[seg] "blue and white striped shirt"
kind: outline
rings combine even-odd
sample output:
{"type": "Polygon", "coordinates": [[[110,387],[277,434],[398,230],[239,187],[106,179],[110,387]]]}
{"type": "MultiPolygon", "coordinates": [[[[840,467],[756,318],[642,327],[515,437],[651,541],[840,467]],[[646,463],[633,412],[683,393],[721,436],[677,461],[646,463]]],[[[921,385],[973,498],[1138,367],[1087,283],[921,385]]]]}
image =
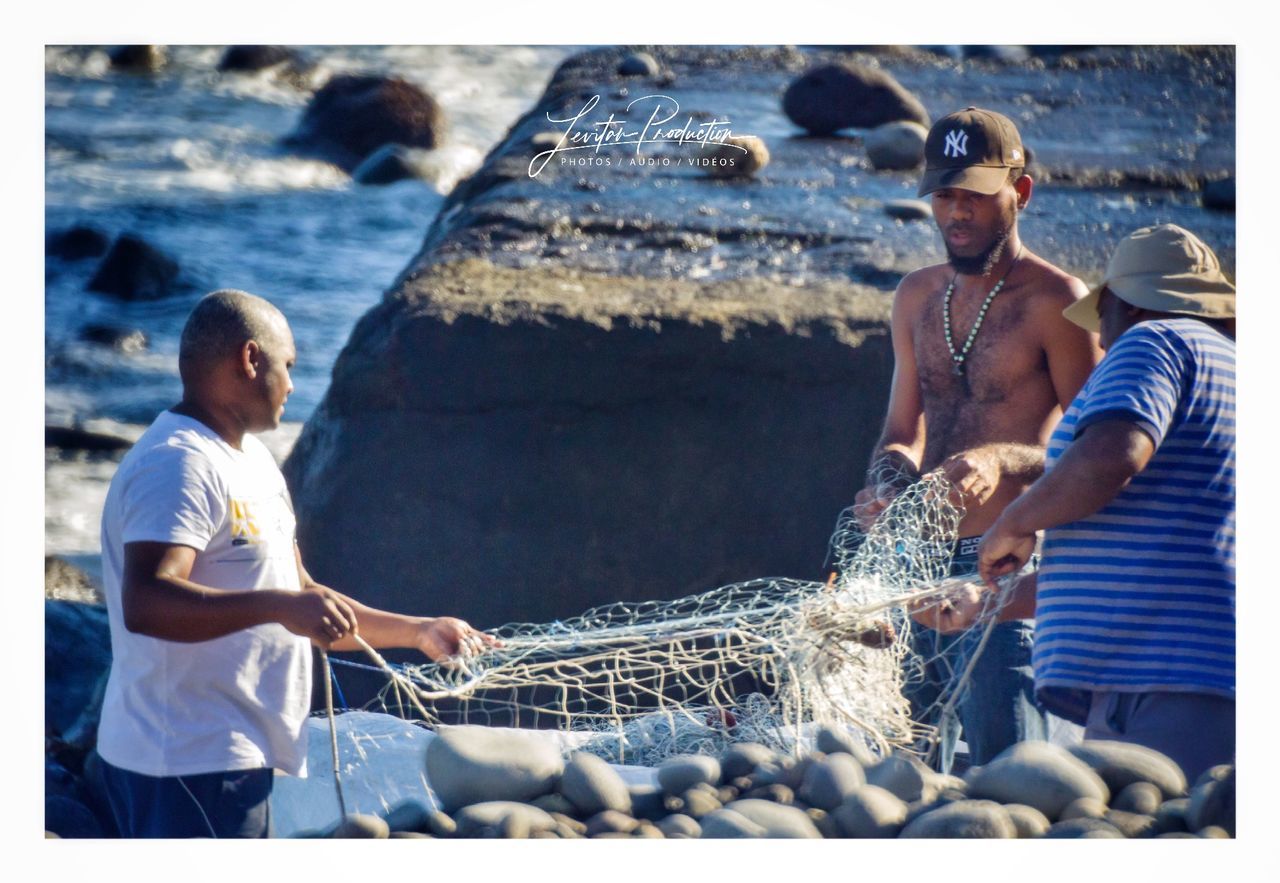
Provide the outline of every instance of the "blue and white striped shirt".
{"type": "Polygon", "coordinates": [[[1197,319],[1144,321],[1119,336],[1063,417],[1047,445],[1046,469],[1051,469],[1067,447],[1089,424],[1118,418],[1135,424],[1152,437],[1157,449],[1148,464],[1107,506],[1089,517],[1046,531],[1038,582],[1033,660],[1037,693],[1048,709],[1082,724],[1090,690],[1133,692],[1200,692],[1235,697],[1235,343],[1197,319]]]}

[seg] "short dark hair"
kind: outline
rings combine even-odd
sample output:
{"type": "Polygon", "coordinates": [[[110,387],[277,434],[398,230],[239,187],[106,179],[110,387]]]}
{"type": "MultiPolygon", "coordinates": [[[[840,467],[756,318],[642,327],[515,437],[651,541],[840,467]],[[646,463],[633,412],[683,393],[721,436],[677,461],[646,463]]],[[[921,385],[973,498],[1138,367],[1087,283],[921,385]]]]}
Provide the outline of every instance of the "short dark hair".
{"type": "Polygon", "coordinates": [[[200,300],[187,319],[180,337],[179,370],[184,382],[191,380],[216,361],[237,351],[248,341],[255,340],[265,349],[271,349],[282,343],[280,327],[285,321],[282,313],[265,299],[240,290],[224,289],[210,293],[200,300]]]}

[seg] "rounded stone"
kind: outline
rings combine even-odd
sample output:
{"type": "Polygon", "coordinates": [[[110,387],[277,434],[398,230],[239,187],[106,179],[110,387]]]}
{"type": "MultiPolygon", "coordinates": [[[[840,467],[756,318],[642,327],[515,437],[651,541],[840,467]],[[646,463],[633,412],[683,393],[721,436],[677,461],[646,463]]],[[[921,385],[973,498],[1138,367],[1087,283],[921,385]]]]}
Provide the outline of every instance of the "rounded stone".
{"type": "Polygon", "coordinates": [[[768,800],[740,799],[728,805],[724,808],[744,817],[765,831],[760,836],[773,839],[821,839],[822,835],[804,810],[778,804],[768,800]]]}
{"type": "Polygon", "coordinates": [[[680,795],[681,808],[684,812],[697,820],[723,806],[715,793],[710,793],[697,788],[692,788],[680,795]]]}
{"type": "Polygon", "coordinates": [[[925,220],[932,218],[932,207],[927,203],[918,199],[896,199],[886,201],[884,205],[885,214],[893,218],[904,221],[925,220]]]}
{"type": "Polygon", "coordinates": [[[865,785],[856,789],[831,813],[843,834],[848,837],[859,838],[895,838],[905,822],[908,810],[906,802],[884,788],[874,785],[865,785]]]}
{"type": "Polygon", "coordinates": [[[45,240],[46,256],[72,261],[103,255],[109,246],[110,240],[107,234],[93,227],[84,225],[76,225],[68,228],[48,233],[45,240]]]}
{"type": "Polygon", "coordinates": [[[1187,814],[1190,804],[1190,798],[1177,798],[1163,802],[1154,813],[1157,833],[1189,832],[1187,821],[1187,814]]]}
{"type": "Polygon", "coordinates": [[[552,743],[531,733],[480,726],[441,727],[425,753],[428,779],[446,812],[470,804],[495,801],[526,801],[550,793],[565,768],[559,751],[552,743]]]}
{"type": "Polygon", "coordinates": [[[366,814],[348,814],[330,835],[331,839],[388,839],[391,831],[387,821],[377,816],[366,814]]]}
{"type": "Polygon", "coordinates": [[[571,802],[559,793],[550,793],[529,801],[530,805],[535,806],[549,813],[558,813],[568,815],[573,815],[578,811],[571,802]]]}
{"type": "Polygon", "coordinates": [[[1196,837],[1204,839],[1232,839],[1232,834],[1225,829],[1216,825],[1212,825],[1201,829],[1196,833],[1196,837]]]}
{"type": "Polygon", "coordinates": [[[682,838],[695,839],[701,836],[701,825],[692,817],[682,813],[675,813],[665,817],[657,822],[657,826],[667,838],[682,838]]]}
{"type": "Polygon", "coordinates": [[[351,174],[353,180],[363,185],[380,186],[388,185],[404,180],[429,180],[430,176],[423,151],[396,144],[384,144],[366,157],[355,167],[351,174]]]}
{"type": "Polygon", "coordinates": [[[557,824],[550,814],[529,804],[512,801],[487,801],[466,806],[456,814],[457,836],[466,838],[484,836],[487,830],[499,832],[504,839],[525,839],[535,832],[553,830],[557,824]]]}
{"type": "Polygon", "coordinates": [[[789,85],[782,99],[783,112],[798,126],[814,135],[828,135],[845,128],[871,128],[898,120],[914,121],[927,126],[929,122],[928,114],[918,99],[904,88],[888,73],[880,69],[853,63],[821,65],[806,72],[789,85]]]}
{"type": "Polygon", "coordinates": [[[667,759],[658,768],[658,781],[663,790],[668,794],[678,795],[701,783],[717,786],[720,782],[721,774],[719,762],[715,758],[703,755],[683,755],[667,759]]]}
{"type": "Polygon", "coordinates": [[[879,760],[872,752],[861,735],[844,728],[828,724],[820,727],[816,732],[814,746],[816,750],[829,754],[844,753],[851,755],[865,768],[873,765],[879,760]]]}
{"type": "Polygon", "coordinates": [[[385,814],[384,818],[391,832],[426,832],[430,825],[430,812],[427,807],[417,800],[406,800],[399,803],[385,814]]]}
{"type": "Polygon", "coordinates": [[[925,146],[928,130],[918,122],[902,120],[888,123],[871,129],[864,137],[864,149],[873,167],[878,170],[908,170],[917,168],[923,163],[925,146]]]}
{"type": "Polygon", "coordinates": [[[770,159],[769,151],[763,139],[752,135],[731,135],[713,151],[710,158],[713,162],[704,168],[710,176],[720,178],[739,178],[752,177],[766,167],[770,159]]]}
{"type": "Polygon", "coordinates": [[[1159,787],[1150,782],[1143,781],[1133,783],[1125,787],[1112,799],[1111,807],[1117,810],[1154,816],[1162,802],[1162,793],[1159,787]]]}
{"type": "Polygon", "coordinates": [[[961,800],[929,810],[908,823],[899,834],[899,838],[957,838],[1014,839],[1017,835],[1016,826],[1004,807],[994,801],[984,800],[961,800]]]}
{"type": "Polygon", "coordinates": [[[1073,801],[1083,797],[1090,797],[1106,803],[1110,795],[1106,784],[1087,764],[1059,746],[1039,740],[1014,744],[984,766],[973,768],[965,777],[970,797],[991,799],[1004,803],[1020,803],[1036,808],[1052,821],[1056,821],[1065,807],[1073,801]]]}
{"type": "Polygon", "coordinates": [[[722,808],[711,813],[700,821],[701,829],[700,839],[723,839],[760,838],[765,836],[765,828],[735,811],[722,808]]]}
{"type": "Polygon", "coordinates": [[[150,73],[162,69],[168,62],[166,50],[163,46],[145,44],[118,45],[107,53],[113,69],[130,73],[150,73]]]}
{"type": "Polygon", "coordinates": [[[867,783],[862,766],[850,755],[845,753],[837,753],[809,765],[798,793],[799,798],[812,806],[829,811],[837,807],[856,789],[867,783]]]}
{"type": "Polygon", "coordinates": [[[601,758],[588,752],[579,751],[571,755],[557,786],[559,792],[585,817],[607,810],[630,814],[632,810],[632,799],[625,782],[616,770],[601,758]]]}
{"type": "Polygon", "coordinates": [[[1149,782],[1159,787],[1165,799],[1186,796],[1187,782],[1182,770],[1174,761],[1156,750],[1137,744],[1106,740],[1089,740],[1069,748],[1070,753],[1084,762],[1099,775],[1113,793],[1118,792],[1135,782],[1149,782]]]}
{"type": "Polygon", "coordinates": [[[885,789],[906,802],[920,800],[924,793],[932,772],[918,760],[900,755],[891,755],[865,770],[866,782],[885,789]]]}
{"type": "Polygon", "coordinates": [[[763,744],[752,742],[733,744],[720,756],[722,779],[731,783],[738,778],[748,776],[753,773],[758,765],[774,761],[777,753],[763,744]]]}
{"type": "Polygon", "coordinates": [[[165,297],[177,291],[180,271],[176,261],[138,236],[126,233],[117,238],[96,270],[87,287],[91,290],[108,294],[127,300],[152,300],[165,297]]]}
{"type": "Polygon", "coordinates": [[[1067,820],[1079,818],[1103,818],[1107,811],[1107,804],[1097,798],[1089,797],[1082,797],[1073,801],[1063,808],[1059,814],[1058,820],[1067,820]]]}
{"type": "Polygon", "coordinates": [[[640,822],[629,815],[612,809],[607,809],[593,815],[586,823],[586,837],[594,837],[606,833],[619,833],[630,834],[636,829],[640,822]]]}
{"type": "Polygon", "coordinates": [[[657,76],[661,71],[660,64],[653,55],[647,52],[636,52],[625,57],[618,65],[618,73],[623,76],[657,76]]]}
{"type": "Polygon", "coordinates": [[[286,63],[298,63],[302,60],[297,52],[289,47],[277,45],[233,45],[227,47],[215,68],[220,72],[255,72],[286,63]]]}
{"type": "Polygon", "coordinates": [[[660,786],[652,784],[633,784],[628,787],[629,798],[631,802],[631,814],[636,818],[656,821],[666,815],[665,800],[666,796],[660,786]]]}
{"type": "Polygon", "coordinates": [[[1153,816],[1144,814],[1128,812],[1114,809],[1110,809],[1103,816],[1104,820],[1116,827],[1125,837],[1130,839],[1150,837],[1156,833],[1156,824],[1153,816]]]}
{"type": "Polygon", "coordinates": [[[1049,829],[1050,823],[1043,813],[1033,807],[1022,804],[1004,804],[1005,809],[1013,822],[1019,839],[1029,839],[1041,836],[1049,829]]]}
{"type": "Polygon", "coordinates": [[[438,810],[429,814],[428,819],[428,829],[430,833],[440,838],[446,838],[454,836],[457,831],[457,823],[450,815],[438,810]]]}
{"type": "Polygon", "coordinates": [[[1209,778],[1192,789],[1186,816],[1188,829],[1197,832],[1206,827],[1218,826],[1235,835],[1235,769],[1231,766],[1222,778],[1209,778]]]}
{"type": "Polygon", "coordinates": [[[1089,818],[1077,818],[1053,823],[1043,837],[1047,839],[1124,839],[1124,835],[1113,825],[1103,819],[1089,818]]]}
{"type": "Polygon", "coordinates": [[[749,790],[741,796],[745,799],[759,799],[766,800],[783,805],[792,805],[795,801],[795,795],[792,789],[779,783],[774,783],[749,790]]]}
{"type": "Polygon", "coordinates": [[[333,162],[350,173],[367,157],[386,143],[433,150],[444,141],[446,125],[444,111],[437,101],[421,87],[400,78],[374,75],[343,74],[332,77],[313,97],[296,128],[285,140],[285,144],[296,150],[333,162]]]}

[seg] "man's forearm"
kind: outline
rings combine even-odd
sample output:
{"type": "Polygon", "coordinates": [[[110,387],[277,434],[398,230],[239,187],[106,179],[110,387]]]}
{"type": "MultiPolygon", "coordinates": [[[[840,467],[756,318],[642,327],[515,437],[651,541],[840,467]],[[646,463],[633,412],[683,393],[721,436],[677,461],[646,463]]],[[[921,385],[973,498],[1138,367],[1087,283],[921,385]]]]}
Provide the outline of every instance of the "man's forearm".
{"type": "Polygon", "coordinates": [[[1108,504],[1145,465],[1150,456],[1152,444],[1137,428],[1100,424],[1091,428],[1069,446],[1053,469],[1042,476],[1026,492],[1007,507],[1002,518],[1017,533],[1028,535],[1090,516],[1108,504]]]}
{"type": "Polygon", "coordinates": [[[1013,588],[1009,600],[1001,607],[996,619],[1001,622],[1034,618],[1036,609],[1037,575],[1033,572],[1021,576],[1013,588]]]}
{"type": "MultiPolygon", "coordinates": [[[[364,605],[348,596],[343,595],[354,612],[358,623],[357,634],[372,647],[380,649],[397,648],[414,648],[418,646],[418,636],[420,630],[431,618],[404,615],[382,610],[364,605]]],[[[342,651],[362,649],[353,636],[346,636],[334,642],[331,649],[342,651]]]]}
{"type": "Polygon", "coordinates": [[[881,441],[872,457],[866,476],[866,484],[871,487],[885,487],[899,490],[920,479],[919,465],[909,450],[904,446],[891,443],[887,444],[881,441]]]}
{"type": "Polygon", "coordinates": [[[1011,478],[1025,484],[1030,484],[1042,476],[1044,472],[1045,452],[1043,447],[1023,443],[1009,442],[984,445],[977,450],[989,452],[1000,465],[1002,478],[1011,478]]]}
{"type": "Polygon", "coordinates": [[[134,580],[124,594],[123,613],[126,627],[129,631],[168,641],[191,643],[216,639],[252,627],[280,620],[283,590],[260,590],[232,591],[209,588],[184,579],[157,576],[153,578],[134,580]]]}

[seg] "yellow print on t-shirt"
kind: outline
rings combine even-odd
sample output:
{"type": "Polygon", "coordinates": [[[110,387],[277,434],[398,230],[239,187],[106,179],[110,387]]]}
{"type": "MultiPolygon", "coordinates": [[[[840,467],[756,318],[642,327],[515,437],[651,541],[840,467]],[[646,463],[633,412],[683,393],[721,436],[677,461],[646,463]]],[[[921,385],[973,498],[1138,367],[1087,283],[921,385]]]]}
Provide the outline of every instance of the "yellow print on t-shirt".
{"type": "Polygon", "coordinates": [[[240,545],[255,544],[260,542],[261,534],[257,523],[247,501],[230,499],[231,521],[231,535],[233,545],[240,545]]]}

